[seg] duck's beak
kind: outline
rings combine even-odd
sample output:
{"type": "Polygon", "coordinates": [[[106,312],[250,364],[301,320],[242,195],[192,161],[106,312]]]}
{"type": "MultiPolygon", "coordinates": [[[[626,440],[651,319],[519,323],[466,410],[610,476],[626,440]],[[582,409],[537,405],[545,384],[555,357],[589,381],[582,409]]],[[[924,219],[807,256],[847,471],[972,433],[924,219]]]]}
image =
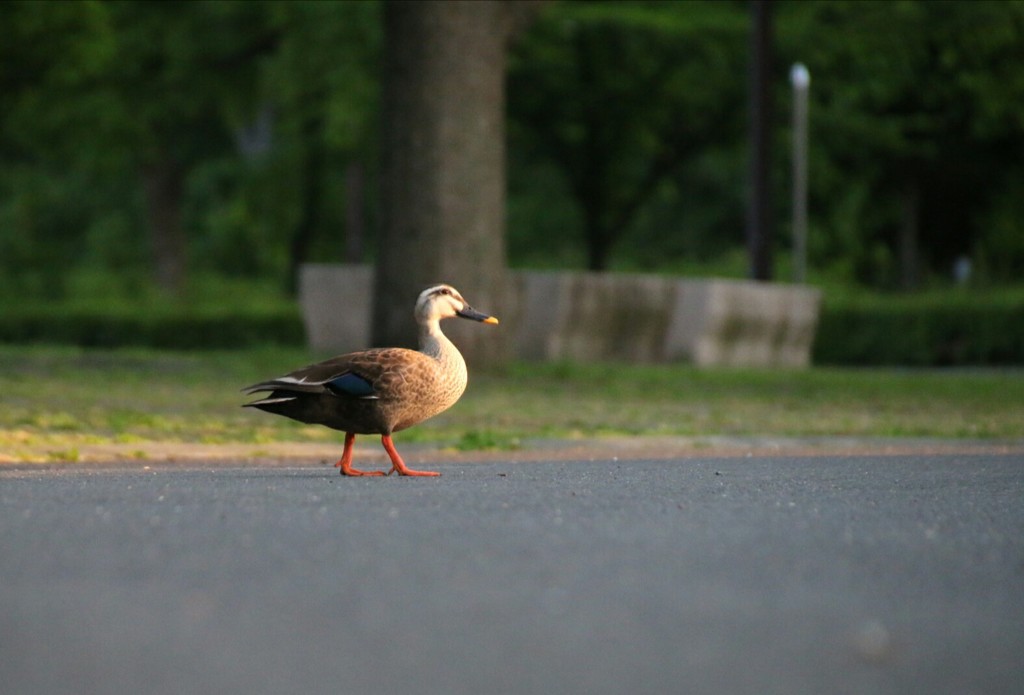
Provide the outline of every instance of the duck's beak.
{"type": "Polygon", "coordinates": [[[497,318],[477,311],[467,305],[465,305],[462,310],[456,312],[459,317],[470,319],[481,322],[491,324],[497,324],[500,322],[497,318]]]}

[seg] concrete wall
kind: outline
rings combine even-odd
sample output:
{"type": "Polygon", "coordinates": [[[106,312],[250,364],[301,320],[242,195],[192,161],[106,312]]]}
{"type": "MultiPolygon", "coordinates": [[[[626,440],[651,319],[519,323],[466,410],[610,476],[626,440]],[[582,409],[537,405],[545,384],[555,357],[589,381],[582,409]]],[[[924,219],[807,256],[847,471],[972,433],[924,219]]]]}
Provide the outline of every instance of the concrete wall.
{"type": "Polygon", "coordinates": [[[683,358],[700,365],[768,366],[808,367],[819,314],[821,297],[820,290],[806,286],[762,283],[718,279],[677,281],[674,311],[666,341],[666,359],[673,360],[683,358]]]}
{"type": "MultiPolygon", "coordinates": [[[[512,273],[517,295],[516,310],[505,314],[500,308],[485,307],[502,318],[502,327],[514,343],[514,354],[524,359],[647,362],[687,361],[700,365],[807,367],[820,308],[820,290],[801,286],[717,279],[683,279],[637,274],[516,271],[512,273]]],[[[372,269],[368,266],[310,264],[300,270],[300,298],[311,346],[320,350],[349,351],[369,346],[372,281],[372,269]]]]}

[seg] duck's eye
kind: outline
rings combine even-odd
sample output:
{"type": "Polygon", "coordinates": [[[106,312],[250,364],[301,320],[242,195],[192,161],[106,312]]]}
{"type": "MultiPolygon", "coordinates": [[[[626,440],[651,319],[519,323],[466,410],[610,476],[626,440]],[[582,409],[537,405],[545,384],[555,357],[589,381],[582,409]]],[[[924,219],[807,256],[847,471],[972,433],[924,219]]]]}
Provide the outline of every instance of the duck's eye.
{"type": "Polygon", "coordinates": [[[443,288],[439,290],[439,293],[443,295],[449,296],[451,295],[451,291],[447,288],[443,288]]]}

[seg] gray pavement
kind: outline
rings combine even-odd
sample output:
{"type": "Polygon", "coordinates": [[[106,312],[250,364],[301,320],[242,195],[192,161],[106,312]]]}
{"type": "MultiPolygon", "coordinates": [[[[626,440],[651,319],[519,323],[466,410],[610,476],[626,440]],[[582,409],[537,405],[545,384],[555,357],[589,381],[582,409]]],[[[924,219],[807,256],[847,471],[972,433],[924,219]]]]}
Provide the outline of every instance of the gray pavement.
{"type": "Polygon", "coordinates": [[[210,467],[0,469],[0,692],[5,695],[221,693],[1024,693],[1024,461],[1019,455],[828,456],[446,464],[441,479],[342,479],[326,466],[210,467]]]}

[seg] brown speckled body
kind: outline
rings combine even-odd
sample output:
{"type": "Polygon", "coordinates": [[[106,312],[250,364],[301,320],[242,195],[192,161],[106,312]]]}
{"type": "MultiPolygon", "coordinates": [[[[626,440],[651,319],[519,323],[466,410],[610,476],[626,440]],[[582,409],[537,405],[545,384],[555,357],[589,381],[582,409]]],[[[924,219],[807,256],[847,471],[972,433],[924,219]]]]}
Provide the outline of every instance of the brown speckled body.
{"type": "Polygon", "coordinates": [[[436,357],[417,351],[399,348],[374,349],[344,355],[294,371],[287,376],[300,380],[305,377],[309,386],[271,381],[256,385],[273,390],[263,404],[253,404],[261,409],[307,423],[323,425],[337,430],[361,434],[390,434],[407,428],[440,413],[454,405],[465,391],[468,379],[465,362],[453,344],[445,338],[446,348],[436,357]],[[329,390],[323,383],[346,373],[357,374],[373,385],[377,398],[362,398],[336,394],[329,390]],[[295,400],[272,402],[293,395],[295,400]]]}

